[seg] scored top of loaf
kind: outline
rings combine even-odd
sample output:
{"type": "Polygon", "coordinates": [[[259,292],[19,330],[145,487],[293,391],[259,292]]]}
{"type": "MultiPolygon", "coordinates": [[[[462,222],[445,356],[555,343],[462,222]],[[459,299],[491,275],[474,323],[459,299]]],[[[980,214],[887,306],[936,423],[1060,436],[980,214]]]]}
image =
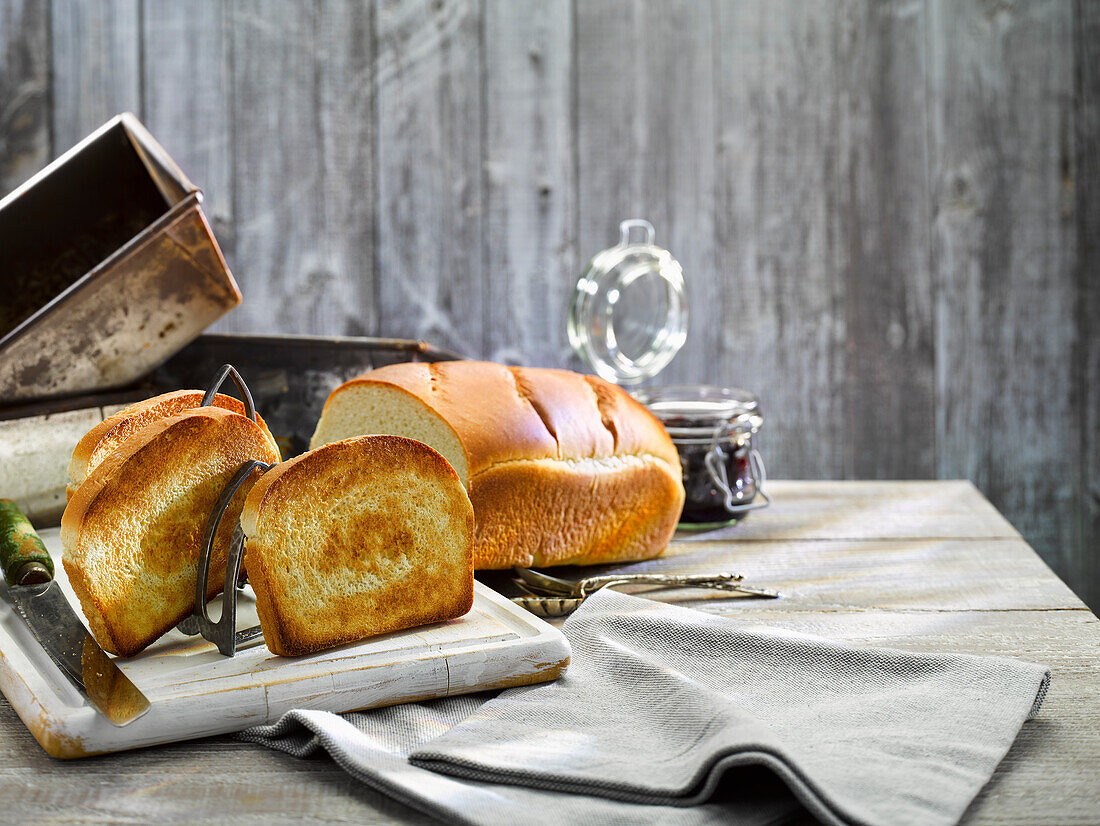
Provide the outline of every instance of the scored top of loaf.
{"type": "Polygon", "coordinates": [[[421,399],[453,427],[468,452],[470,478],[502,463],[537,459],[578,460],[647,455],[665,462],[678,478],[681,469],[677,452],[661,423],[642,405],[621,388],[600,378],[557,369],[510,367],[490,362],[451,361],[431,363],[403,363],[382,367],[357,376],[334,390],[325,406],[351,385],[386,384],[399,387],[421,399]]]}

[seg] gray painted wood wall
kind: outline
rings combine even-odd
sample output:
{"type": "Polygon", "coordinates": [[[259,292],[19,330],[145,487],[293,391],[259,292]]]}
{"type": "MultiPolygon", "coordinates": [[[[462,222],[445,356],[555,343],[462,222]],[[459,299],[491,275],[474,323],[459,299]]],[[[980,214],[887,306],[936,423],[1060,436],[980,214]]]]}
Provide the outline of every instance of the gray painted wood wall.
{"type": "Polygon", "coordinates": [[[761,394],[768,419],[762,445],[774,476],[818,478],[971,478],[1094,609],[1100,600],[1100,4],[1089,0],[714,0],[337,0],[314,4],[293,0],[4,0],[0,5],[0,186],[5,192],[116,112],[134,110],[207,195],[207,207],[246,299],[221,330],[413,336],[475,356],[541,365],[578,366],[567,348],[564,319],[571,287],[586,258],[614,242],[621,217],[648,216],[687,273],[693,316],[688,346],[668,371],[668,380],[738,384],[761,394]]]}

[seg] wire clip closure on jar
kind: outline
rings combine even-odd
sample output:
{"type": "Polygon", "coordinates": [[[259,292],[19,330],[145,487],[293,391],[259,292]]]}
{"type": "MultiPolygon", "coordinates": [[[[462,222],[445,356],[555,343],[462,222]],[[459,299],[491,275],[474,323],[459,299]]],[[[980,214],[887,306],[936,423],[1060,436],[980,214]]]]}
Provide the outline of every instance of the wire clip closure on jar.
{"type": "Polygon", "coordinates": [[[771,500],[763,488],[767,478],[764,463],[751,441],[764,422],[757,397],[742,389],[699,385],[652,388],[636,392],[636,396],[663,424],[677,450],[682,465],[685,503],[680,522],[681,529],[700,530],[718,527],[738,520],[748,512],[768,506],[771,500]],[[758,493],[763,501],[754,501],[758,493]]]}
{"type": "Polygon", "coordinates": [[[729,483],[727,468],[728,460],[717,433],[715,440],[705,459],[705,465],[718,490],[724,495],[724,508],[731,516],[738,517],[749,511],[767,507],[772,501],[764,489],[766,478],[766,470],[760,452],[754,448],[749,450],[748,456],[749,470],[754,494],[758,493],[764,501],[760,502],[746,501],[744,491],[739,489],[735,494],[734,486],[729,483]]]}
{"type": "MultiPolygon", "coordinates": [[[[216,645],[222,655],[232,657],[238,648],[262,639],[262,629],[259,625],[239,631],[235,628],[238,591],[246,583],[240,573],[244,550],[244,535],[239,523],[234,528],[227,557],[220,618],[216,621],[211,619],[207,610],[207,592],[212,551],[218,528],[234,496],[246,480],[257,471],[264,472],[274,466],[257,460],[251,460],[240,467],[220,495],[208,519],[198,562],[195,591],[195,602],[192,614],[176,626],[178,630],[190,636],[200,635],[216,645]]],[[[211,405],[217,392],[228,376],[232,378],[242,397],[247,417],[255,422],[257,417],[251,393],[243,379],[232,365],[226,364],[221,368],[204,395],[201,406],[211,405]]]]}

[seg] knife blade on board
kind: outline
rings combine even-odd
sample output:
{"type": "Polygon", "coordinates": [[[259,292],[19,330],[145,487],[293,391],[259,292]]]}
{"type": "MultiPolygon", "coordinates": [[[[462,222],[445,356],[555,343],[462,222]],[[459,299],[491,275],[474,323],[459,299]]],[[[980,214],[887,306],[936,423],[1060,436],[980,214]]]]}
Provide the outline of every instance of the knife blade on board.
{"type": "Polygon", "coordinates": [[[0,498],[0,560],[4,581],[0,586],[0,596],[11,605],[55,664],[89,702],[110,722],[120,726],[126,725],[149,710],[149,701],[102,649],[76,614],[54,578],[53,560],[28,520],[15,503],[0,498]]]}

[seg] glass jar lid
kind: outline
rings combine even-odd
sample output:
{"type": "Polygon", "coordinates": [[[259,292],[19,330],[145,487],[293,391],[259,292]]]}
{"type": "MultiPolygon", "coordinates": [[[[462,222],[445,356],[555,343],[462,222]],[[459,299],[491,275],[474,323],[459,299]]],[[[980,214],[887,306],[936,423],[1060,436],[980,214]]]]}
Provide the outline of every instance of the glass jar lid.
{"type": "Polygon", "coordinates": [[[695,441],[710,442],[717,436],[755,434],[763,424],[763,417],[757,396],[741,389],[704,385],[652,387],[634,392],[634,396],[642,403],[662,422],[672,439],[677,442],[695,441]]]}
{"type": "Polygon", "coordinates": [[[653,377],[669,363],[685,343],[688,323],[688,304],[681,266],[668,251],[654,245],[655,230],[647,220],[634,219],[621,222],[621,243],[597,254],[591,261],[576,285],[570,309],[568,331],[571,346],[600,377],[619,385],[632,386],[653,377]],[[644,242],[631,242],[631,232],[636,229],[644,231],[644,242]]]}

